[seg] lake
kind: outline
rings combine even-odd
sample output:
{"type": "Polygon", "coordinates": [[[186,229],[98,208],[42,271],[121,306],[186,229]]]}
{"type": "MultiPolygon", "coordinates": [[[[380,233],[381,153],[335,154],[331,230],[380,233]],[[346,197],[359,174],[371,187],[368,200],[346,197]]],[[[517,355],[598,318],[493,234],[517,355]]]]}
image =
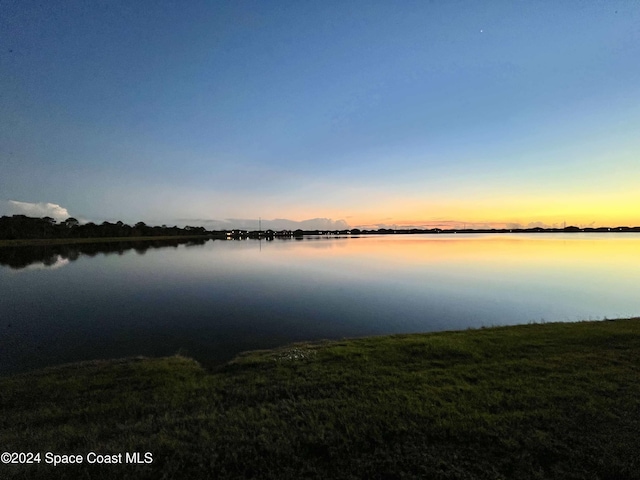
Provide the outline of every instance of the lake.
{"type": "Polygon", "coordinates": [[[209,366],[225,362],[243,350],[270,348],[292,342],[397,333],[426,332],[534,322],[569,321],[640,316],[640,235],[635,233],[585,234],[521,234],[378,235],[355,237],[316,237],[268,241],[249,240],[237,241],[215,240],[167,244],[161,242],[53,247],[0,247],[0,373],[4,374],[75,361],[142,355],[161,356],[183,353],[209,366]]]}

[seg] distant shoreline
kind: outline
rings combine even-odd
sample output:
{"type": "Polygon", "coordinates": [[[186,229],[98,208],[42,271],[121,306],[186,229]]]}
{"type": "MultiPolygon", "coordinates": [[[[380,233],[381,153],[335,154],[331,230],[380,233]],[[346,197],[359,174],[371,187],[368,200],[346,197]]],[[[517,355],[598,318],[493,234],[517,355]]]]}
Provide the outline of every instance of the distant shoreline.
{"type": "MultiPolygon", "coordinates": [[[[538,233],[542,234],[549,233],[565,233],[569,234],[582,233],[640,233],[640,227],[586,228],[567,229],[496,229],[480,230],[476,229],[456,230],[390,230],[386,229],[372,230],[328,231],[302,231],[292,232],[286,238],[300,238],[306,236],[341,236],[348,235],[352,236],[367,235],[408,235],[421,234],[432,235],[473,234],[538,233]]],[[[190,239],[202,239],[206,240],[213,239],[270,239],[274,237],[285,237],[285,235],[274,235],[267,232],[251,231],[243,231],[242,233],[220,232],[208,234],[186,235],[158,236],[114,237],[60,238],[48,238],[0,239],[0,247],[39,246],[118,242],[139,242],[190,239]]]]}
{"type": "Polygon", "coordinates": [[[176,236],[155,236],[133,237],[110,237],[104,238],[100,237],[88,238],[60,238],[38,239],[22,239],[0,240],[0,247],[38,246],[63,245],[97,243],[122,242],[141,242],[154,241],[177,240],[200,239],[222,239],[223,237],[212,235],[178,235],[176,236]]]}
{"type": "Polygon", "coordinates": [[[188,238],[237,240],[246,239],[300,239],[306,236],[338,236],[414,234],[460,234],[551,233],[613,233],[640,232],[640,226],[594,227],[563,226],[563,228],[544,228],[540,227],[524,228],[461,228],[442,229],[438,228],[390,228],[368,229],[361,228],[292,230],[254,229],[239,228],[219,230],[208,230],[201,226],[170,227],[166,225],[152,226],[139,222],[131,226],[120,221],[113,223],[107,222],[97,225],[92,222],[82,224],[76,219],[71,217],[59,223],[51,217],[36,218],[22,215],[0,216],[0,247],[53,245],[128,241],[171,240],[188,238]]]}

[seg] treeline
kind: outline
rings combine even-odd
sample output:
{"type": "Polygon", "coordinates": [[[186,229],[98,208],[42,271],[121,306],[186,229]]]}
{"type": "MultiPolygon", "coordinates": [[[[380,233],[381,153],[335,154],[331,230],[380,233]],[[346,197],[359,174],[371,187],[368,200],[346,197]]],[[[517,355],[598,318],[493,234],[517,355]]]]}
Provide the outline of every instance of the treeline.
{"type": "Polygon", "coordinates": [[[328,230],[288,230],[276,232],[272,230],[260,231],[237,230],[223,231],[207,230],[203,227],[185,226],[184,228],[163,226],[148,226],[143,222],[139,222],[132,226],[119,221],[114,223],[106,222],[99,224],[91,222],[82,224],[76,219],[72,217],[60,222],[50,217],[36,218],[23,215],[0,216],[0,240],[42,239],[90,238],[143,237],[188,236],[200,235],[218,238],[242,239],[247,238],[300,238],[307,236],[380,234],[440,234],[463,233],[531,233],[562,232],[566,233],[581,232],[640,232],[640,227],[619,226],[615,227],[581,228],[574,226],[562,228],[477,229],[387,229],[383,228],[376,230],[357,229],[326,231],[328,230]]]}
{"type": "Polygon", "coordinates": [[[76,219],[72,217],[60,222],[50,217],[36,218],[23,215],[0,216],[0,239],[6,240],[25,239],[91,238],[136,237],[173,236],[193,235],[224,236],[225,232],[208,231],[203,227],[184,226],[184,228],[163,226],[148,226],[143,222],[139,222],[132,226],[119,221],[114,223],[106,222],[99,224],[91,222],[82,224],[76,219]]]}

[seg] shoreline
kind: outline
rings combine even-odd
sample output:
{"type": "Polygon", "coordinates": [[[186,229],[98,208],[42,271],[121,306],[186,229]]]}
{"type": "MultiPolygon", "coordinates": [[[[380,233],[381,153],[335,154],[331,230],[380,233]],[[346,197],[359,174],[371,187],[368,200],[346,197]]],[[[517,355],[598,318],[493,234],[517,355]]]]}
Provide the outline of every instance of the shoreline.
{"type": "Polygon", "coordinates": [[[173,236],[152,236],[130,237],[99,237],[77,238],[62,238],[40,239],[26,239],[0,240],[0,247],[42,246],[57,245],[66,245],[96,243],[127,242],[136,242],[155,241],[174,240],[187,239],[185,240],[201,239],[205,240],[214,239],[224,239],[220,236],[210,235],[177,235],[173,236]]]}
{"type": "Polygon", "coordinates": [[[74,454],[88,460],[82,464],[28,464],[0,465],[3,478],[204,478],[395,478],[592,479],[597,478],[638,479],[640,407],[640,318],[610,320],[546,323],[293,344],[277,349],[245,352],[219,368],[207,370],[194,360],[179,356],[88,361],[0,377],[0,407],[4,411],[0,439],[5,451],[74,454]],[[134,452],[150,453],[151,463],[98,465],[88,463],[92,453],[116,455],[134,452]]]}
{"type": "Polygon", "coordinates": [[[567,321],[533,321],[526,323],[471,327],[455,330],[441,330],[413,333],[398,333],[345,337],[337,339],[323,339],[304,341],[298,341],[271,348],[263,348],[240,351],[228,360],[214,363],[199,360],[193,356],[179,352],[168,356],[151,356],[134,354],[126,357],[98,358],[66,362],[12,372],[0,373],[0,379],[23,375],[37,374],[41,372],[63,369],[76,370],[86,367],[105,366],[144,361],[163,360],[179,357],[195,362],[202,368],[208,372],[216,372],[242,361],[249,357],[266,355],[270,356],[277,355],[282,351],[292,351],[302,349],[309,349],[316,350],[324,348],[331,348],[335,344],[339,344],[363,342],[382,343],[393,340],[408,341],[412,339],[421,340],[428,340],[428,337],[444,335],[457,335],[472,332],[491,332],[499,330],[518,329],[539,326],[554,326],[581,324],[599,324],[605,322],[640,322],[640,316],[634,317],[609,318],[567,321]]]}
{"type": "MultiPolygon", "coordinates": [[[[569,235],[582,234],[601,234],[640,233],[640,227],[616,227],[605,229],[596,229],[590,228],[571,230],[555,229],[535,230],[537,229],[519,230],[494,229],[490,230],[459,230],[421,231],[400,230],[392,231],[359,231],[359,233],[348,232],[305,232],[299,235],[292,234],[283,238],[324,237],[351,237],[355,238],[367,235],[377,236],[414,235],[426,235],[445,236],[457,234],[537,234],[541,235],[548,234],[565,234],[569,235]]],[[[245,235],[229,234],[223,232],[216,234],[180,235],[164,236],[111,237],[56,238],[9,239],[0,239],[0,247],[39,246],[93,243],[158,241],[186,239],[224,240],[229,239],[268,239],[278,238],[278,235],[268,235],[264,232],[250,232],[245,235]]]]}

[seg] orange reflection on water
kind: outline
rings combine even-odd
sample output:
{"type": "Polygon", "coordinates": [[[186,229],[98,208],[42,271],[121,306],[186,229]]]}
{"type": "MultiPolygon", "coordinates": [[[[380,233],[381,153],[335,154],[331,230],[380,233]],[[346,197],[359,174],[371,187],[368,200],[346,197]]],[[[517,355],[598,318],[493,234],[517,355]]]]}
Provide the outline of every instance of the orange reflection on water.
{"type": "Polygon", "coordinates": [[[318,248],[301,248],[296,254],[304,256],[321,256],[342,257],[346,262],[350,257],[359,261],[369,259],[372,265],[381,262],[388,266],[393,263],[404,266],[441,266],[448,265],[453,268],[462,264],[490,267],[497,269],[511,269],[518,266],[537,269],[545,267],[552,268],[589,269],[593,268],[618,271],[622,274],[629,272],[637,273],[640,262],[640,236],[629,234],[440,234],[436,235],[384,235],[323,241],[323,239],[303,241],[305,247],[314,246],[318,248]]]}

